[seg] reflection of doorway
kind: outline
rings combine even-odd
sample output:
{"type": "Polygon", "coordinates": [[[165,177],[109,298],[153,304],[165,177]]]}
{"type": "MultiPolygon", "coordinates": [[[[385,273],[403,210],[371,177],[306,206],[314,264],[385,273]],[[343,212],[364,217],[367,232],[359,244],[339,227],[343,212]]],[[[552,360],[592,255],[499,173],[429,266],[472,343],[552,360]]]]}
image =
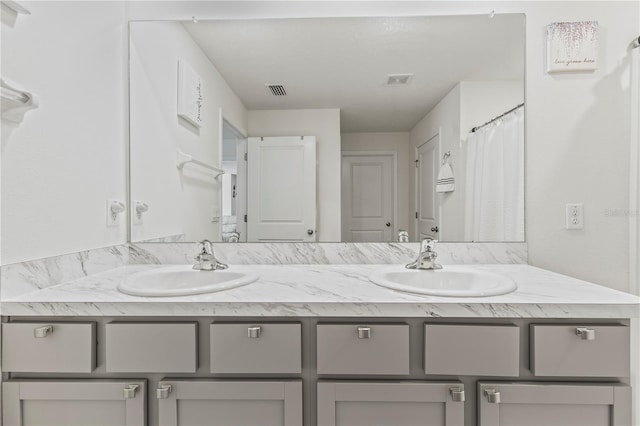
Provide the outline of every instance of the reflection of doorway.
{"type": "Polygon", "coordinates": [[[438,200],[435,191],[439,162],[439,154],[440,136],[439,133],[417,148],[416,162],[417,166],[416,177],[417,182],[416,187],[416,204],[417,208],[416,217],[416,237],[418,242],[427,237],[437,239],[440,231],[439,226],[439,211],[438,200]]]}
{"type": "Polygon", "coordinates": [[[247,237],[249,242],[286,241],[297,242],[316,242],[316,140],[314,136],[297,137],[252,137],[248,139],[248,185],[250,189],[247,199],[247,237]]]}
{"type": "Polygon", "coordinates": [[[246,225],[244,217],[246,211],[247,177],[245,155],[247,151],[247,140],[244,135],[225,119],[223,119],[222,134],[222,168],[226,171],[222,178],[222,215],[221,228],[222,241],[233,241],[233,237],[238,233],[238,241],[246,242],[246,225]]]}
{"type": "Polygon", "coordinates": [[[393,241],[396,229],[396,162],[395,153],[370,151],[362,152],[346,152],[342,152],[342,242],[386,242],[393,241]]]}

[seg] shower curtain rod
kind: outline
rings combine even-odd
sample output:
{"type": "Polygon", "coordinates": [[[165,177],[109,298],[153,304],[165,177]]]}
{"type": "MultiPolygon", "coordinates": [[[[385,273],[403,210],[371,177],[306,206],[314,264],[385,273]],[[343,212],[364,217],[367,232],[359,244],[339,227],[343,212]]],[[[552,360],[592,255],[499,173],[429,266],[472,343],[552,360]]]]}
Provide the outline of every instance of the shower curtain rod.
{"type": "Polygon", "coordinates": [[[522,103],[498,116],[487,122],[479,126],[472,128],[470,132],[473,133],[486,126],[496,121],[519,108],[524,106],[524,103],[522,103]]]}

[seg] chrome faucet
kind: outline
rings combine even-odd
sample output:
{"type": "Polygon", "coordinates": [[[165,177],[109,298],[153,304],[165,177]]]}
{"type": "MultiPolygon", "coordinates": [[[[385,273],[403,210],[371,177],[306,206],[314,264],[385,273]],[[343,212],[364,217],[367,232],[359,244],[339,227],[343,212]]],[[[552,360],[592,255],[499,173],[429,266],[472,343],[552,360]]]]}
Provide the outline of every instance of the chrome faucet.
{"type": "Polygon", "coordinates": [[[403,243],[409,242],[409,235],[407,231],[401,229],[401,230],[398,231],[398,242],[403,243]]]}
{"type": "Polygon", "coordinates": [[[204,240],[199,243],[200,245],[200,252],[195,258],[196,262],[193,266],[193,270],[208,271],[212,271],[224,269],[228,269],[228,265],[221,262],[217,260],[213,252],[212,242],[204,240]]]}
{"type": "Polygon", "coordinates": [[[417,259],[413,262],[410,263],[405,266],[408,269],[433,270],[442,269],[442,265],[435,263],[435,259],[437,258],[437,253],[434,249],[435,245],[438,241],[428,237],[421,242],[420,250],[417,259]]]}

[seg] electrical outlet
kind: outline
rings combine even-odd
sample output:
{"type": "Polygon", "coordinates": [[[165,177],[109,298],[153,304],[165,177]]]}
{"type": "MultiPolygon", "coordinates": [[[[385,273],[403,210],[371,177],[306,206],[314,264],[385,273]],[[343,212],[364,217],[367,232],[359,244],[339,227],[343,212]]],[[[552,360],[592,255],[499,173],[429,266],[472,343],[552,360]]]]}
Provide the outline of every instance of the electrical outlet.
{"type": "Polygon", "coordinates": [[[566,229],[571,230],[584,229],[584,209],[582,204],[566,204],[566,229]]]}

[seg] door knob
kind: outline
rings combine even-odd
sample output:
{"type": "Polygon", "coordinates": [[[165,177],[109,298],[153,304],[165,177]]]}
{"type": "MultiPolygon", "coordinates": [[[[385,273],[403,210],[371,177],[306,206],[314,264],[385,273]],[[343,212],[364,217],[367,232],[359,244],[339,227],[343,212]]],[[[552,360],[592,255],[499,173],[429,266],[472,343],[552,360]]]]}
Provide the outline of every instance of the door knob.
{"type": "Polygon", "coordinates": [[[391,222],[387,222],[386,225],[388,227],[392,226],[391,225],[391,222]]]}
{"type": "Polygon", "coordinates": [[[437,226],[434,227],[433,228],[432,226],[431,231],[436,233],[439,232],[439,227],[437,226]]]}
{"type": "Polygon", "coordinates": [[[310,229],[308,229],[307,232],[308,235],[310,236],[314,234],[314,230],[310,229]]]}

